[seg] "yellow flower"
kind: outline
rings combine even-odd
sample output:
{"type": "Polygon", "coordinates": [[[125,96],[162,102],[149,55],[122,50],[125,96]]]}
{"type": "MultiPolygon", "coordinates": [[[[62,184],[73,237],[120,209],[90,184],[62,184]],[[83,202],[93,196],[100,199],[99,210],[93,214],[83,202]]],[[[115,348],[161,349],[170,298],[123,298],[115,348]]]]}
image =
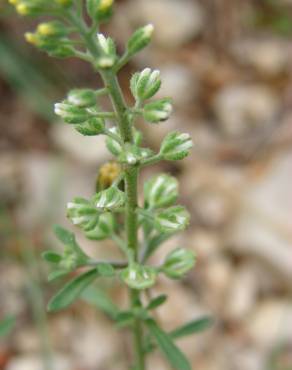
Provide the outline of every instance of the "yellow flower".
{"type": "Polygon", "coordinates": [[[20,3],[16,0],[15,0],[16,2],[16,11],[21,15],[29,15],[30,13],[30,9],[28,5],[24,3],[20,3]]]}
{"type": "Polygon", "coordinates": [[[114,0],[101,0],[99,7],[99,8],[101,11],[105,11],[109,9],[113,4],[114,0]]]}
{"type": "Polygon", "coordinates": [[[37,45],[38,41],[37,35],[31,32],[26,32],[24,36],[25,36],[25,40],[29,43],[33,45],[37,45]]]}
{"type": "Polygon", "coordinates": [[[55,28],[51,25],[53,24],[47,23],[42,23],[38,25],[37,29],[37,33],[43,36],[51,36],[55,34],[55,28]]]}
{"type": "Polygon", "coordinates": [[[72,0],[55,0],[55,3],[59,4],[57,5],[66,6],[70,6],[72,4],[72,0]]]}

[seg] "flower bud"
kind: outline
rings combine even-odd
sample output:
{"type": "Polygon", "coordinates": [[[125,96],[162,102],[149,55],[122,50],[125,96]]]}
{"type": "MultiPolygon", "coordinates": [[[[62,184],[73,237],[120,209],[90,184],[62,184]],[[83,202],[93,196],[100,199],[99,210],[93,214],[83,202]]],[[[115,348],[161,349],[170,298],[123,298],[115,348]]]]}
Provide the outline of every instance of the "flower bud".
{"type": "Polygon", "coordinates": [[[25,16],[29,16],[38,14],[42,9],[42,5],[43,5],[41,1],[35,1],[37,0],[31,1],[19,0],[17,1],[12,1],[11,3],[16,6],[15,7],[18,14],[25,16]]]}
{"type": "Polygon", "coordinates": [[[169,253],[166,257],[165,261],[163,265],[162,270],[165,274],[167,276],[172,279],[178,279],[183,277],[188,271],[192,269],[195,263],[195,259],[196,259],[195,255],[192,251],[181,248],[177,248],[169,253]]]}
{"type": "Polygon", "coordinates": [[[187,226],[189,224],[190,216],[184,207],[180,206],[173,206],[156,214],[154,220],[154,224],[157,229],[162,232],[170,232],[168,233],[184,230],[187,226]]]}
{"type": "Polygon", "coordinates": [[[109,188],[98,193],[94,196],[92,200],[95,207],[103,211],[109,211],[113,210],[118,209],[124,206],[125,202],[125,193],[121,191],[117,188],[117,187],[113,186],[109,188]]]}
{"type": "Polygon", "coordinates": [[[152,208],[159,208],[172,205],[177,199],[178,195],[178,184],[177,180],[173,177],[165,174],[161,174],[152,178],[145,183],[144,188],[145,203],[147,207],[152,208]]]}
{"type": "Polygon", "coordinates": [[[94,21],[103,22],[108,20],[112,14],[113,6],[113,0],[87,0],[87,10],[88,14],[94,21]]]}
{"type": "Polygon", "coordinates": [[[100,215],[97,225],[91,230],[85,233],[85,234],[88,239],[95,240],[103,240],[110,237],[113,232],[114,232],[116,224],[113,215],[110,213],[105,213],[100,215]]]}
{"type": "Polygon", "coordinates": [[[135,31],[128,41],[127,46],[127,51],[129,55],[132,55],[138,52],[149,44],[151,40],[154,29],[153,24],[149,24],[135,31]]]}
{"type": "Polygon", "coordinates": [[[99,214],[95,207],[87,200],[83,198],[73,198],[75,199],[67,204],[67,217],[71,220],[73,224],[79,226],[85,231],[90,231],[95,227],[97,223],[99,218],[99,214]]]}
{"type": "Polygon", "coordinates": [[[161,86],[160,73],[158,70],[151,71],[151,68],[145,68],[141,73],[136,73],[132,76],[130,85],[133,96],[138,100],[145,100],[150,98],[155,95],[161,86]]]}
{"type": "Polygon", "coordinates": [[[56,21],[52,21],[50,22],[42,23],[38,25],[37,30],[37,34],[41,36],[48,37],[57,38],[66,36],[68,34],[68,30],[67,29],[62,22],[56,21]]]}
{"type": "Polygon", "coordinates": [[[96,186],[98,192],[99,191],[109,188],[118,177],[119,176],[121,172],[121,168],[119,164],[115,161],[111,161],[106,163],[99,169],[97,182],[96,186]]]}
{"type": "Polygon", "coordinates": [[[172,132],[165,137],[163,141],[160,149],[160,153],[163,157],[164,159],[169,160],[180,160],[184,158],[189,154],[189,150],[192,148],[193,144],[190,135],[186,133],[172,132]]]}
{"type": "Polygon", "coordinates": [[[54,2],[58,5],[62,6],[63,7],[69,7],[73,4],[73,0],[54,0],[54,2]]]}
{"type": "Polygon", "coordinates": [[[160,100],[146,104],[144,107],[143,116],[145,120],[151,123],[158,123],[158,122],[167,120],[172,112],[172,108],[171,99],[167,98],[165,98],[160,100]]]}
{"type": "Polygon", "coordinates": [[[114,42],[111,38],[107,38],[102,34],[98,34],[97,37],[99,46],[102,52],[102,55],[97,59],[96,66],[98,68],[109,68],[113,66],[115,64],[116,60],[116,48],[114,42]]]}
{"type": "Polygon", "coordinates": [[[147,266],[143,266],[136,263],[131,264],[121,272],[121,277],[122,279],[130,288],[138,290],[148,289],[149,288],[155,284],[157,272],[151,267],[147,266]]]}
{"type": "Polygon", "coordinates": [[[55,108],[54,110],[56,114],[63,118],[66,123],[75,124],[79,124],[84,122],[90,118],[90,116],[86,109],[77,107],[65,101],[65,102],[61,103],[57,103],[55,104],[55,108]]]}
{"type": "Polygon", "coordinates": [[[69,92],[68,97],[68,102],[73,105],[79,107],[79,108],[90,107],[96,104],[96,95],[94,90],[88,89],[74,89],[69,92]]]}
{"type": "Polygon", "coordinates": [[[105,127],[105,123],[103,119],[101,118],[91,118],[81,124],[77,124],[73,127],[80,133],[85,136],[93,136],[98,135],[104,133],[105,127]]]}

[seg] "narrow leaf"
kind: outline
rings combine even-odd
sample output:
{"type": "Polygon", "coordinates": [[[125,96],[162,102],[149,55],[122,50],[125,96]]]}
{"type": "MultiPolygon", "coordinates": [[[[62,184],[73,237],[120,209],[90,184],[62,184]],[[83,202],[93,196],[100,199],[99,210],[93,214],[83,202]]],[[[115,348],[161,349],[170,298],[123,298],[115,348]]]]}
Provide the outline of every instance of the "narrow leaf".
{"type": "Polygon", "coordinates": [[[214,321],[211,317],[207,316],[190,322],[170,332],[169,335],[174,339],[176,339],[182,337],[187,336],[203,331],[207,329],[213,325],[214,321]]]}
{"type": "Polygon", "coordinates": [[[155,339],[159,348],[164,354],[166,358],[173,367],[174,369],[179,370],[191,370],[191,366],[189,362],[185,356],[180,350],[172,341],[171,337],[161,329],[153,319],[146,320],[146,324],[151,334],[155,339]]]}
{"type": "Polygon", "coordinates": [[[48,310],[51,312],[57,311],[63,309],[67,307],[71,304],[79,297],[82,292],[98,275],[97,269],[92,269],[80,275],[67,283],[50,301],[48,305],[48,310]]]}
{"type": "Polygon", "coordinates": [[[94,287],[93,286],[89,286],[82,292],[81,296],[83,300],[92,305],[96,307],[113,319],[115,319],[117,316],[119,310],[117,306],[113,303],[109,296],[102,290],[94,287]]]}
{"type": "Polygon", "coordinates": [[[70,245],[75,243],[75,237],[73,233],[58,225],[54,225],[54,232],[57,238],[65,245],[70,245]]]}
{"type": "Polygon", "coordinates": [[[9,334],[15,324],[15,317],[13,316],[8,316],[1,320],[0,323],[0,337],[3,337],[9,334]]]}
{"type": "Polygon", "coordinates": [[[42,253],[42,258],[48,262],[52,263],[57,264],[61,261],[62,257],[61,255],[55,252],[51,251],[46,251],[42,253]]]}
{"type": "Polygon", "coordinates": [[[167,300],[167,296],[162,294],[155,298],[148,304],[147,309],[147,310],[151,310],[155,309],[161,305],[167,300]]]}
{"type": "Polygon", "coordinates": [[[66,270],[55,270],[50,273],[49,273],[48,277],[48,281],[51,282],[67,275],[70,271],[66,270]]]}

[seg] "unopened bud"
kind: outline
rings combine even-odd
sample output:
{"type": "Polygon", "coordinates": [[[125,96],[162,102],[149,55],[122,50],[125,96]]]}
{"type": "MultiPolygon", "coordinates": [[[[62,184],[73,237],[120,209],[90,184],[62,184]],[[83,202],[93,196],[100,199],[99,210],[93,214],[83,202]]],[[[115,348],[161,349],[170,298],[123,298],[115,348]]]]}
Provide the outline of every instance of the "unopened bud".
{"type": "Polygon", "coordinates": [[[178,196],[178,184],[177,180],[173,177],[165,174],[161,174],[152,178],[145,183],[144,188],[145,202],[146,206],[153,209],[155,208],[159,208],[172,205],[176,200],[178,196]]]}
{"type": "Polygon", "coordinates": [[[68,95],[68,102],[73,105],[83,108],[84,107],[88,107],[92,106],[96,104],[96,95],[94,91],[95,90],[87,89],[74,89],[76,90],[71,90],[69,94],[68,95]]]}
{"type": "Polygon", "coordinates": [[[167,98],[165,98],[160,100],[146,104],[144,107],[143,116],[145,120],[151,123],[158,123],[158,122],[167,120],[170,116],[172,112],[172,108],[171,99],[167,98]]]}
{"type": "Polygon", "coordinates": [[[186,157],[189,153],[189,152],[193,145],[190,135],[186,133],[172,132],[171,131],[164,139],[161,146],[160,153],[163,157],[164,159],[169,160],[180,160],[186,157]]]}
{"type": "Polygon", "coordinates": [[[168,278],[177,279],[182,278],[188,271],[192,269],[195,263],[195,255],[192,251],[181,248],[177,248],[169,253],[166,257],[162,270],[168,278]]]}
{"type": "Polygon", "coordinates": [[[57,103],[55,104],[55,108],[54,110],[56,114],[63,118],[66,123],[77,124],[83,123],[84,122],[90,118],[89,113],[84,108],[80,108],[66,102],[62,102],[64,103],[57,103]]]}
{"type": "Polygon", "coordinates": [[[189,214],[184,207],[180,206],[173,206],[156,214],[154,220],[154,224],[157,229],[162,232],[170,232],[168,233],[184,230],[188,226],[190,218],[189,214]]]}
{"type": "Polygon", "coordinates": [[[72,202],[67,203],[67,215],[74,225],[81,227],[85,231],[89,231],[93,229],[96,225],[98,221],[99,214],[95,207],[87,200],[83,198],[75,198],[72,202]]]}
{"type": "Polygon", "coordinates": [[[105,123],[103,119],[101,118],[91,118],[81,124],[77,124],[73,127],[80,133],[85,136],[93,136],[98,135],[104,133],[105,127],[105,123]]]}
{"type": "Polygon", "coordinates": [[[96,208],[101,210],[102,211],[109,211],[113,210],[118,209],[124,206],[125,202],[125,193],[120,190],[117,187],[113,186],[109,188],[98,193],[93,197],[92,201],[94,205],[96,208]]]}
{"type": "Polygon", "coordinates": [[[150,98],[155,95],[161,86],[160,73],[158,70],[151,71],[150,67],[146,69],[139,73],[135,73],[131,79],[131,83],[130,84],[132,93],[136,100],[145,100],[150,98]]]}
{"type": "Polygon", "coordinates": [[[153,24],[149,24],[135,31],[128,41],[127,46],[127,51],[129,55],[132,55],[138,52],[148,45],[150,43],[154,29],[153,24]]]}
{"type": "Polygon", "coordinates": [[[121,277],[122,279],[129,287],[133,289],[140,290],[147,289],[154,285],[156,280],[156,272],[154,268],[147,266],[143,266],[135,263],[133,264],[132,264],[121,272],[121,277]]]}

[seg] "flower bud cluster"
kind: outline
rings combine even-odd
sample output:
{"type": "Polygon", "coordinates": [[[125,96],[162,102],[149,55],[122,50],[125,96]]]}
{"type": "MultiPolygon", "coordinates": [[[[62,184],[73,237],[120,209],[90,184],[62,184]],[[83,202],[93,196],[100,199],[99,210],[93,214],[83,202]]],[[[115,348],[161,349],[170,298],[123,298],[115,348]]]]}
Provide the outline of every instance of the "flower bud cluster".
{"type": "Polygon", "coordinates": [[[116,48],[114,41],[109,37],[107,38],[102,34],[98,34],[97,37],[99,48],[101,50],[101,54],[97,59],[96,63],[95,64],[97,68],[104,69],[111,68],[115,63],[117,59],[116,48]]]}
{"type": "Polygon", "coordinates": [[[189,152],[193,145],[190,135],[186,133],[172,132],[171,131],[164,139],[161,145],[160,152],[160,154],[164,159],[169,160],[180,160],[186,157],[189,153],[189,152]]]}
{"type": "Polygon", "coordinates": [[[62,117],[65,122],[73,125],[76,130],[83,135],[87,136],[91,136],[100,134],[104,133],[105,127],[105,123],[103,118],[97,117],[100,112],[97,108],[96,101],[96,92],[92,90],[88,89],[76,89],[71,91],[68,95],[67,99],[60,103],[55,103],[55,112],[58,116],[62,117]]]}
{"type": "Polygon", "coordinates": [[[157,101],[151,102],[147,104],[144,106],[143,115],[144,119],[148,122],[153,123],[157,123],[162,121],[166,121],[170,116],[173,110],[170,98],[165,98],[157,101]]]}
{"type": "Polygon", "coordinates": [[[49,2],[45,0],[9,0],[9,3],[15,6],[16,11],[21,15],[26,16],[31,16],[43,14],[49,11],[55,10],[53,11],[55,11],[60,9],[69,7],[73,4],[73,0],[52,0],[49,2]]]}
{"type": "Polygon", "coordinates": [[[151,71],[151,68],[145,68],[142,72],[134,74],[131,79],[130,83],[130,87],[133,95],[137,101],[145,100],[150,98],[154,96],[158,91],[161,85],[160,72],[157,70],[151,71]]]}
{"type": "Polygon", "coordinates": [[[196,257],[192,251],[181,248],[177,248],[170,252],[166,257],[163,265],[162,270],[165,274],[167,276],[172,279],[180,279],[189,271],[194,267],[196,257]]]}
{"type": "Polygon", "coordinates": [[[87,12],[90,17],[93,21],[101,23],[106,21],[111,17],[113,9],[113,4],[114,0],[87,0],[86,4],[87,8],[87,12]]]}
{"type": "Polygon", "coordinates": [[[72,43],[68,37],[69,31],[67,27],[63,23],[59,21],[53,21],[39,24],[35,32],[34,33],[30,32],[25,33],[25,37],[26,41],[46,52],[50,55],[61,58],[71,57],[75,54],[74,49],[72,43]]]}
{"type": "Polygon", "coordinates": [[[130,57],[131,56],[135,54],[144,48],[150,43],[154,29],[153,24],[149,24],[143,27],[142,27],[135,31],[128,41],[127,46],[127,53],[130,57]]]}

